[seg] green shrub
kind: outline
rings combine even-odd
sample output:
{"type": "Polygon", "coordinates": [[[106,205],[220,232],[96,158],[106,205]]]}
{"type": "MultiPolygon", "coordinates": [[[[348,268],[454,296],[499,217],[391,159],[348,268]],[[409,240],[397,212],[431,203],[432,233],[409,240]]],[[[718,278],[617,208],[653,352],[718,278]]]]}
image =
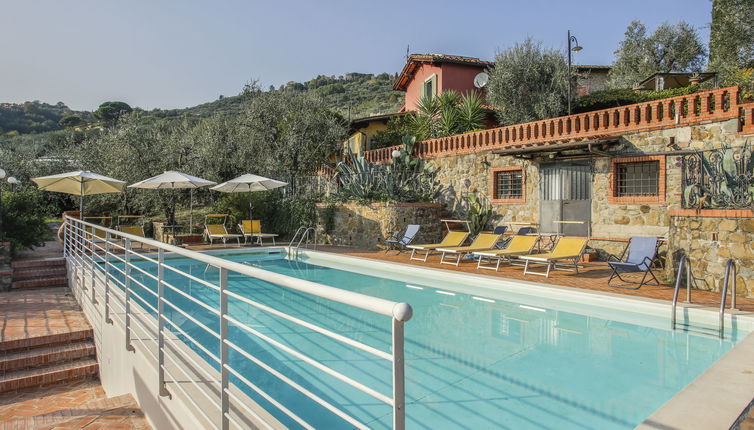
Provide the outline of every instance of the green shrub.
{"type": "Polygon", "coordinates": [[[0,241],[7,241],[11,242],[14,250],[22,249],[40,245],[51,236],[51,231],[45,221],[45,207],[41,192],[32,189],[22,192],[2,192],[2,225],[0,229],[0,241]]]}
{"type": "MultiPolygon", "coordinates": [[[[263,232],[278,233],[283,237],[292,236],[296,230],[301,225],[312,226],[316,223],[316,214],[315,210],[316,198],[309,196],[300,196],[296,198],[285,197],[280,191],[257,192],[252,194],[253,212],[253,218],[261,221],[263,232]]],[[[243,193],[225,194],[213,205],[212,210],[216,213],[223,213],[230,214],[236,222],[248,218],[248,193],[243,193]]]]}
{"type": "Polygon", "coordinates": [[[693,93],[697,91],[699,86],[695,84],[686,87],[656,91],[647,91],[639,92],[629,89],[613,89],[600,91],[578,98],[573,109],[573,113],[580,113],[612,108],[626,105],[679,96],[693,93]]]}

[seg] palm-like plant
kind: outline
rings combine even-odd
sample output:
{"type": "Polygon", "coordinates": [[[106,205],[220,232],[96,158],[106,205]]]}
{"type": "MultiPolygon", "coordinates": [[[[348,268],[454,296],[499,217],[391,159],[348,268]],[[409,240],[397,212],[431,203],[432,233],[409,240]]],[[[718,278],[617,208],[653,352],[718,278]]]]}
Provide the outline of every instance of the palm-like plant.
{"type": "Polygon", "coordinates": [[[430,96],[424,96],[419,101],[416,114],[412,116],[408,123],[408,131],[419,140],[423,140],[463,133],[483,128],[485,115],[481,97],[474,91],[462,96],[458,92],[449,90],[436,97],[430,96]]]}

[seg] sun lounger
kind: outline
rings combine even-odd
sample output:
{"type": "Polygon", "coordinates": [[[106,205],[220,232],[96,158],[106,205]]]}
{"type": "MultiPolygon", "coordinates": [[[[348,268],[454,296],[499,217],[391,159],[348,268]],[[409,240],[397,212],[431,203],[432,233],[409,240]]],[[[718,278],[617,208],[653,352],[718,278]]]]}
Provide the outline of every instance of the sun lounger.
{"type": "Polygon", "coordinates": [[[273,246],[277,244],[275,241],[279,234],[267,233],[263,233],[261,227],[261,220],[243,220],[238,226],[244,237],[244,243],[245,245],[250,238],[253,242],[255,238],[258,245],[263,246],[263,239],[267,238],[272,240],[273,246]]]}
{"type": "Polygon", "coordinates": [[[242,235],[238,234],[230,234],[225,227],[225,222],[228,216],[223,214],[212,214],[205,217],[205,229],[204,234],[211,246],[215,240],[222,240],[224,246],[226,246],[229,239],[233,239],[237,240],[239,247],[242,235]],[[221,223],[209,223],[210,219],[215,220],[221,220],[221,223]]]}
{"type": "Polygon", "coordinates": [[[490,269],[498,270],[502,261],[506,261],[510,263],[512,259],[524,255],[529,254],[537,243],[538,236],[514,236],[508,243],[507,247],[504,249],[478,252],[473,252],[474,256],[479,257],[477,268],[490,269]],[[489,265],[482,265],[484,259],[488,261],[489,265]],[[493,267],[492,262],[496,260],[496,263],[493,267]]]}
{"type": "Polygon", "coordinates": [[[426,262],[430,254],[435,250],[442,247],[453,247],[462,245],[470,233],[463,231],[449,231],[442,241],[440,243],[430,244],[423,244],[411,245],[405,246],[409,249],[412,249],[410,259],[426,262]],[[423,259],[420,255],[415,257],[416,254],[421,254],[423,251],[423,259]]]}
{"type": "Polygon", "coordinates": [[[609,286],[621,288],[638,289],[645,285],[660,285],[658,281],[651,269],[656,257],[659,244],[659,240],[655,237],[632,237],[620,257],[611,254],[608,257],[608,265],[614,270],[608,281],[609,286]],[[621,273],[644,273],[640,282],[626,280],[621,277],[621,273]],[[625,283],[639,285],[635,287],[624,285],[612,284],[614,277],[625,283]],[[647,275],[651,275],[655,282],[650,284],[647,280],[647,275]],[[626,257],[625,261],[622,260],[625,255],[626,257]]]}
{"type": "Polygon", "coordinates": [[[420,228],[420,225],[408,225],[403,236],[399,239],[397,235],[395,235],[391,238],[386,241],[387,247],[384,254],[387,254],[391,250],[397,250],[399,254],[409,245],[413,242],[420,228]]]}
{"type": "MultiPolygon", "coordinates": [[[[118,223],[115,229],[121,232],[144,238],[146,237],[143,225],[144,223],[144,217],[137,215],[122,215],[118,217],[118,223]]],[[[140,245],[143,249],[143,243],[140,243],[140,245]]]]}
{"type": "MultiPolygon", "coordinates": [[[[100,243],[105,241],[107,235],[105,231],[101,229],[85,226],[86,233],[90,234],[92,242],[100,243]]],[[[84,217],[83,220],[89,222],[98,224],[104,227],[109,227],[112,217],[95,216],[93,217],[84,217]]]]}
{"type": "Polygon", "coordinates": [[[440,263],[443,264],[451,264],[457,266],[459,265],[462,257],[469,253],[496,249],[495,246],[500,239],[502,235],[491,233],[480,233],[474,240],[470,246],[446,247],[438,248],[437,251],[442,252],[440,263]],[[451,256],[456,258],[446,261],[446,256],[451,256]]]}
{"type": "Polygon", "coordinates": [[[561,237],[557,242],[551,252],[538,254],[524,255],[519,258],[525,261],[524,274],[533,274],[548,277],[551,270],[573,270],[578,274],[578,263],[586,247],[587,242],[587,238],[567,237],[561,237]],[[529,271],[529,263],[534,264],[546,264],[546,272],[529,271]]]}

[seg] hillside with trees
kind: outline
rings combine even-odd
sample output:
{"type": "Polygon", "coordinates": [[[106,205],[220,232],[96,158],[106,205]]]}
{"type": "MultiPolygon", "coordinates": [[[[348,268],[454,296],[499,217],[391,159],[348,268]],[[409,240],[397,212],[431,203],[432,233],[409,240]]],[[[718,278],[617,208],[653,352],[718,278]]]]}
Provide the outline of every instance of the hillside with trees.
{"type": "Polygon", "coordinates": [[[0,135],[7,134],[11,135],[41,133],[65,129],[67,123],[73,121],[85,123],[93,120],[92,113],[73,111],[61,101],[53,105],[37,101],[33,101],[20,104],[8,103],[0,103],[0,135]]]}

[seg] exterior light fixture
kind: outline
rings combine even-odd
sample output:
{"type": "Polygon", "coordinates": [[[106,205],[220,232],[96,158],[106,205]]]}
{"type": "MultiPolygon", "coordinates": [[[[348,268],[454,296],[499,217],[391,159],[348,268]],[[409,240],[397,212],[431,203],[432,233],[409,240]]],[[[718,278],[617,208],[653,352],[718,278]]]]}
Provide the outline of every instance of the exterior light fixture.
{"type": "Polygon", "coordinates": [[[6,171],[1,168],[0,169],[0,180],[4,179],[6,176],[6,171]]]}
{"type": "Polygon", "coordinates": [[[20,181],[16,178],[12,176],[7,178],[7,182],[12,185],[16,185],[20,183],[20,181]]]}
{"type": "Polygon", "coordinates": [[[393,159],[400,157],[401,155],[401,150],[397,149],[394,149],[391,154],[393,159]]]}
{"type": "Polygon", "coordinates": [[[579,45],[577,38],[571,34],[570,30],[568,30],[568,35],[567,44],[568,48],[567,52],[568,66],[568,83],[568,95],[567,99],[568,105],[568,115],[571,115],[571,104],[572,90],[571,86],[572,72],[572,52],[577,52],[582,51],[583,47],[579,45]]]}

